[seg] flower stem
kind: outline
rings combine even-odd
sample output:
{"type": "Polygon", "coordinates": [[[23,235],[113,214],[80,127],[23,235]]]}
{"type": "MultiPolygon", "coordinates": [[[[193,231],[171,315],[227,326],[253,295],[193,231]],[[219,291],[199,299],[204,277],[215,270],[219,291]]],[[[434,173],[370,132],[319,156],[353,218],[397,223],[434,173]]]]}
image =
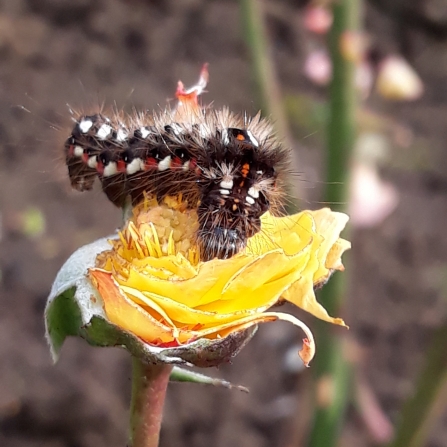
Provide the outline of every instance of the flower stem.
{"type": "Polygon", "coordinates": [[[129,447],[157,447],[159,443],[159,439],[163,408],[167,387],[172,369],[172,365],[160,364],[148,364],[143,362],[135,357],[133,357],[132,364],[132,393],[130,423],[130,434],[129,447]]]}
{"type": "MultiPolygon", "coordinates": [[[[341,39],[346,32],[358,29],[361,13],[362,0],[340,0],[332,3],[333,24],[329,40],[329,46],[333,68],[333,72],[330,90],[327,154],[327,169],[325,203],[329,203],[333,209],[342,211],[347,200],[347,190],[349,182],[349,169],[355,141],[357,104],[354,81],[355,67],[353,62],[344,57],[341,50],[341,39]]],[[[338,439],[350,396],[351,368],[344,357],[342,339],[333,335],[333,331],[322,322],[317,325],[316,337],[318,348],[318,354],[312,371],[314,375],[316,408],[308,445],[314,447],[331,447],[339,444],[338,439]],[[326,390],[324,399],[319,398],[318,390],[326,390]]],[[[347,276],[335,274],[319,295],[320,302],[327,310],[330,315],[338,315],[347,294],[347,276]]]]}

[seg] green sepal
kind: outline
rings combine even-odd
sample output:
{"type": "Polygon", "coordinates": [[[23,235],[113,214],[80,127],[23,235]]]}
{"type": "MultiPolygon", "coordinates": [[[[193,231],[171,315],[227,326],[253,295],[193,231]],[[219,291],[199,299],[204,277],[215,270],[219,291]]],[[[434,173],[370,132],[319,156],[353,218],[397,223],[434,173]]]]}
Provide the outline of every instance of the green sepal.
{"type": "Polygon", "coordinates": [[[236,389],[245,392],[249,392],[248,388],[240,385],[235,385],[229,382],[222,379],[209,377],[203,374],[175,366],[172,371],[170,377],[170,381],[182,382],[186,382],[209,385],[231,389],[236,389]]]}

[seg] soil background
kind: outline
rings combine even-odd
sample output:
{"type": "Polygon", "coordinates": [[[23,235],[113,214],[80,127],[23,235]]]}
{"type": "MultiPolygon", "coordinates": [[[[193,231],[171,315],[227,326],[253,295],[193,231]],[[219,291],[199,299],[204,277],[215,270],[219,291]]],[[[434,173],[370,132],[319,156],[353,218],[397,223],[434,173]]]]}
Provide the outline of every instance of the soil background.
{"type": "MultiPolygon", "coordinates": [[[[43,311],[51,283],[63,262],[77,247],[113,232],[120,222],[120,214],[98,190],[82,194],[71,191],[63,158],[63,145],[72,125],[69,108],[91,111],[104,103],[125,108],[154,109],[173,98],[177,81],[181,78],[188,87],[196,81],[202,62],[210,63],[210,81],[205,101],[254,114],[258,110],[238,2],[231,0],[126,0],[0,0],[0,210],[1,214],[0,267],[0,447],[124,447],[126,443],[127,411],[130,393],[130,358],[122,349],[94,349],[79,339],[68,340],[58,364],[53,366],[44,337],[43,311]]],[[[411,104],[391,104],[374,95],[365,104],[369,111],[384,117],[388,124],[385,131],[394,135],[394,123],[413,143],[392,145],[387,161],[381,164],[381,175],[396,187],[400,197],[396,210],[375,228],[352,230],[353,249],[347,256],[351,285],[344,316],[351,328],[349,336],[359,367],[388,418],[395,424],[404,401],[414,390],[414,381],[434,329],[446,321],[447,275],[447,125],[447,48],[443,33],[436,33],[447,16],[447,2],[414,2],[413,14],[422,21],[408,21],[367,4],[365,25],[382,51],[403,53],[423,79],[426,90],[423,99],[411,104]]],[[[250,394],[193,385],[171,384],[166,405],[161,446],[205,447],[209,446],[268,447],[295,445],[299,425],[308,417],[305,398],[309,371],[301,371],[290,358],[302,334],[280,322],[260,328],[257,336],[231,364],[207,372],[250,388],[250,394]]],[[[312,86],[302,74],[303,61],[310,44],[302,24],[302,8],[298,1],[266,1],[267,21],[274,60],[284,95],[307,94],[324,101],[325,91],[312,86]]],[[[295,149],[301,162],[299,179],[307,194],[303,207],[320,208],[324,135],[319,125],[295,128],[295,149]]],[[[340,445],[354,447],[374,445],[370,433],[358,413],[350,408],[340,445]]],[[[443,414],[433,432],[429,447],[447,446],[447,414],[443,414]]],[[[405,2],[395,1],[396,8],[405,8],[405,2]]],[[[285,309],[305,318],[298,310],[285,309]]]]}

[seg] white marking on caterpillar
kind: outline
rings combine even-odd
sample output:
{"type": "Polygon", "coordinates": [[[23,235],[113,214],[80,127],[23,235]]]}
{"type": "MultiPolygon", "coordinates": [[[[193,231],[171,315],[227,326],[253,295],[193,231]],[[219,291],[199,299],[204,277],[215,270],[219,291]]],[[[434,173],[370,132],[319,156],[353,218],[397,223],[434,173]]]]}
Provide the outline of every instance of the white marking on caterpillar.
{"type": "Polygon", "coordinates": [[[183,171],[187,171],[189,170],[190,162],[189,160],[187,161],[182,165],[182,169],[183,171]]]}
{"type": "Polygon", "coordinates": [[[74,152],[74,156],[78,157],[82,157],[84,150],[81,146],[75,146],[74,149],[73,154],[74,152]]]}
{"type": "Polygon", "coordinates": [[[252,186],[252,187],[249,188],[247,193],[249,193],[247,194],[255,199],[259,198],[259,193],[258,189],[252,186]]]}
{"type": "Polygon", "coordinates": [[[108,177],[114,175],[118,172],[117,165],[117,163],[113,161],[110,161],[104,168],[103,175],[104,177],[108,177]]]}
{"type": "Polygon", "coordinates": [[[256,170],[256,174],[261,175],[264,173],[262,170],[258,170],[257,172],[256,170]]]}
{"type": "Polygon", "coordinates": [[[150,135],[151,131],[145,126],[140,128],[140,132],[143,139],[147,138],[150,135]]]}
{"type": "Polygon", "coordinates": [[[223,195],[229,195],[230,193],[230,191],[226,189],[220,189],[219,192],[223,195]]]}
{"type": "Polygon", "coordinates": [[[233,180],[225,178],[222,180],[219,186],[220,186],[225,189],[231,190],[233,187],[233,180]]]}
{"type": "Polygon", "coordinates": [[[117,136],[116,138],[118,142],[122,142],[126,140],[128,136],[128,132],[126,132],[123,128],[119,128],[117,132],[117,136]]]}
{"type": "Polygon", "coordinates": [[[209,137],[211,132],[210,131],[209,127],[204,124],[199,124],[198,129],[200,137],[205,139],[209,137]]]}
{"type": "Polygon", "coordinates": [[[172,123],[171,126],[173,133],[177,136],[181,135],[182,131],[183,133],[183,128],[179,125],[176,123],[172,123]]]}
{"type": "Polygon", "coordinates": [[[90,156],[87,161],[87,165],[91,168],[95,169],[96,168],[98,163],[97,158],[96,156],[90,156]]]}
{"type": "Polygon", "coordinates": [[[82,120],[79,124],[79,128],[82,133],[87,133],[93,125],[93,122],[90,120],[82,120]]]}
{"type": "Polygon", "coordinates": [[[253,135],[251,131],[249,130],[247,130],[247,134],[249,137],[252,144],[257,147],[259,146],[259,144],[255,137],[253,135]]]}
{"type": "Polygon", "coordinates": [[[222,142],[226,145],[228,145],[230,142],[228,135],[228,133],[227,129],[223,129],[222,132],[222,142]]]}
{"type": "Polygon", "coordinates": [[[171,156],[169,155],[162,160],[158,163],[158,170],[160,171],[164,171],[170,168],[171,162],[171,156]]]}
{"type": "Polygon", "coordinates": [[[141,170],[143,170],[143,160],[140,158],[134,158],[126,167],[126,173],[130,175],[135,173],[141,170]]]}
{"type": "Polygon", "coordinates": [[[253,205],[255,202],[255,201],[252,197],[248,196],[246,198],[246,202],[249,204],[253,205]]]}
{"type": "Polygon", "coordinates": [[[112,128],[107,124],[103,124],[98,130],[96,136],[101,139],[104,140],[110,135],[112,128]]]}

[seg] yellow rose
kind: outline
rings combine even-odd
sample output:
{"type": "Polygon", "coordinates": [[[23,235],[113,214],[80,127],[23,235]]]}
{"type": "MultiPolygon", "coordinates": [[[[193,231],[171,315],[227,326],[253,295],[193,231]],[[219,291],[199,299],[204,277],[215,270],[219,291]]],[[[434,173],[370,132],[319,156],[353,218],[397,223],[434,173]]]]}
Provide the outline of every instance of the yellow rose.
{"type": "Polygon", "coordinates": [[[322,319],[343,326],[343,320],[330,317],[316,299],[313,288],[326,282],[334,270],[343,270],[341,255],[351,244],[338,236],[349,220],[345,214],[334,212],[327,208],[316,211],[306,211],[290,216],[278,218],[267,213],[262,216],[261,232],[249,239],[246,249],[227,260],[216,259],[201,263],[194,239],[198,215],[176,199],[167,198],[160,204],[148,199],[134,209],[132,218],[127,222],[118,240],[111,240],[112,249],[98,255],[96,267],[89,270],[89,276],[104,302],[104,310],[110,322],[136,336],[149,345],[163,347],[183,346],[199,339],[221,339],[260,323],[281,319],[289,321],[303,329],[306,335],[300,355],[306,365],[312,359],[315,349],[312,333],[301,321],[290,315],[267,310],[281,300],[286,300],[322,319]]]}

